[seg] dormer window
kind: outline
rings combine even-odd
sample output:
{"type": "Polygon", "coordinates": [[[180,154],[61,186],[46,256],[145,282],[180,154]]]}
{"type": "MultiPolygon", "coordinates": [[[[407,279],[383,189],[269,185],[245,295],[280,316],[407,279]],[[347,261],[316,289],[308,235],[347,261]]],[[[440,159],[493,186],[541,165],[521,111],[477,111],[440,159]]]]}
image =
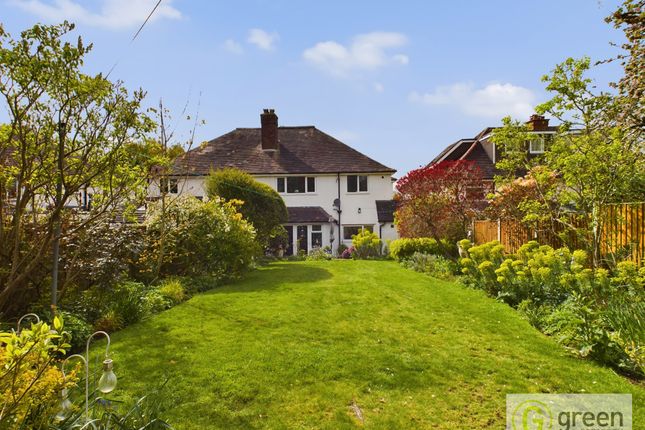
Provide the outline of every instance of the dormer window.
{"type": "Polygon", "coordinates": [[[533,139],[529,141],[529,153],[532,154],[543,154],[545,151],[545,140],[543,137],[539,137],[533,139]]]}

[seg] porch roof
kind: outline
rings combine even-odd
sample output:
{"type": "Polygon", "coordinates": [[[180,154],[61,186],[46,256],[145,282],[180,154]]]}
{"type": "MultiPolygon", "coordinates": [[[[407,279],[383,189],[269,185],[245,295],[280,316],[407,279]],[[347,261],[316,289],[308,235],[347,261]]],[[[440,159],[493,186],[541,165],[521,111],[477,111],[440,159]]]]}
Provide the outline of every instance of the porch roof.
{"type": "Polygon", "coordinates": [[[304,206],[302,207],[288,207],[288,223],[328,223],[331,217],[321,206],[304,206]]]}

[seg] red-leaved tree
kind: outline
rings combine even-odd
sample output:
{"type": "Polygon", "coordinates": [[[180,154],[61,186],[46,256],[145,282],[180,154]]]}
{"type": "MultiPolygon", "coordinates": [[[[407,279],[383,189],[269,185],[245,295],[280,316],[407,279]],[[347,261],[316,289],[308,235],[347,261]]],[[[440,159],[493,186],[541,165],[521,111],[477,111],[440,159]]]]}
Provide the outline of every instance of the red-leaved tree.
{"type": "Polygon", "coordinates": [[[455,242],[466,237],[471,218],[483,210],[486,203],[485,199],[488,188],[482,179],[481,171],[473,162],[464,160],[445,161],[411,171],[396,183],[398,203],[395,218],[400,237],[431,237],[437,240],[444,239],[455,242]]]}

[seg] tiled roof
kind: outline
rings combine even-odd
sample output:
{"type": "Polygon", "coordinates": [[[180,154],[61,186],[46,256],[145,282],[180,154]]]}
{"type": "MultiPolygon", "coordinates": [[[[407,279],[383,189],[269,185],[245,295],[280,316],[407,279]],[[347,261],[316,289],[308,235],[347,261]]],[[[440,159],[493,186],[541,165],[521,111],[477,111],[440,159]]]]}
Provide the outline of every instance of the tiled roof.
{"type": "Polygon", "coordinates": [[[385,172],[392,173],[396,171],[372,159],[312,126],[303,127],[278,127],[279,151],[264,151],[261,146],[261,128],[238,128],[186,153],[175,162],[175,173],[179,175],[208,175],[211,169],[234,167],[252,174],[295,174],[318,173],[352,173],[385,172]]]}
{"type": "Polygon", "coordinates": [[[288,207],[288,223],[328,223],[331,217],[321,206],[306,206],[302,207],[288,207]]]}
{"type": "Polygon", "coordinates": [[[474,163],[481,171],[483,179],[493,179],[498,172],[492,160],[483,147],[481,141],[475,141],[460,159],[464,160],[473,161],[474,163]]]}
{"type": "Polygon", "coordinates": [[[396,209],[396,202],[393,200],[376,200],[376,205],[378,222],[394,222],[394,213],[396,209]]]}
{"type": "MultiPolygon", "coordinates": [[[[459,160],[467,160],[472,161],[481,169],[484,180],[491,180],[500,172],[495,168],[495,164],[484,148],[484,145],[493,145],[489,138],[492,132],[499,127],[487,127],[477,134],[474,138],[462,139],[448,146],[428,164],[431,165],[446,160],[454,161],[459,160]]],[[[558,130],[559,126],[550,126],[546,125],[534,131],[534,133],[554,132],[558,130]]],[[[543,116],[536,119],[542,118],[544,120],[543,116]]],[[[546,124],[549,124],[547,119],[546,124]]]]}
{"type": "Polygon", "coordinates": [[[474,140],[475,139],[462,139],[450,145],[445,149],[436,157],[432,160],[430,164],[434,164],[440,161],[449,160],[459,160],[463,155],[470,147],[474,140]]]}

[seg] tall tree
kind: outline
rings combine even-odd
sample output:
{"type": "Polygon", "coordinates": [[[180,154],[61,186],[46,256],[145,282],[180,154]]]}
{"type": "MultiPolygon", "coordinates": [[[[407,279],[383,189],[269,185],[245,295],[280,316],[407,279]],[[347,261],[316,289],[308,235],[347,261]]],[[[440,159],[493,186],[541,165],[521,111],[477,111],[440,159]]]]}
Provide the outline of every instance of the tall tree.
{"type": "Polygon", "coordinates": [[[497,166],[508,174],[497,179],[498,185],[508,184],[512,177],[512,172],[527,171],[539,163],[545,167],[541,175],[535,178],[536,193],[522,204],[527,215],[539,213],[551,222],[565,227],[565,234],[576,230],[578,239],[586,240],[595,262],[599,263],[601,232],[604,223],[602,206],[609,203],[645,200],[645,155],[641,133],[632,133],[631,126],[627,127],[621,121],[621,111],[625,105],[622,98],[607,92],[593,93],[593,81],[585,75],[590,67],[590,60],[586,58],[576,60],[570,58],[555,67],[551,74],[543,78],[553,96],[550,100],[536,107],[537,113],[546,114],[559,120],[561,124],[557,133],[547,141],[544,155],[536,160],[526,157],[526,143],[531,137],[526,126],[509,118],[504,119],[504,126],[494,133],[493,140],[500,148],[502,156],[497,166]],[[577,212],[587,227],[583,228],[571,223],[571,218],[566,212],[577,212]],[[557,175],[560,186],[554,187],[553,174],[557,175]],[[554,199],[560,204],[554,205],[554,199]]]}
{"type": "MultiPolygon", "coordinates": [[[[140,90],[130,94],[120,82],[111,82],[100,74],[91,76],[81,72],[84,59],[93,46],[84,44],[80,37],[73,43],[64,41],[75,26],[66,22],[55,26],[38,25],[21,33],[20,39],[14,39],[0,27],[0,93],[5,108],[9,115],[9,123],[0,134],[0,158],[3,164],[0,173],[0,306],[0,312],[9,313],[18,311],[26,302],[43,293],[38,287],[36,279],[42,279],[44,268],[53,267],[52,275],[56,281],[58,259],[50,261],[60,242],[102,219],[138,206],[146,190],[147,165],[132,157],[132,145],[153,128],[153,122],[140,110],[144,92],[140,90]],[[66,208],[79,205],[79,196],[83,193],[92,193],[91,209],[80,215],[66,208]]],[[[55,304],[56,289],[52,293],[55,304]]]]}
{"type": "Polygon", "coordinates": [[[645,125],[645,66],[645,43],[644,39],[645,29],[645,0],[626,0],[616,11],[606,18],[606,22],[613,24],[615,28],[624,30],[625,42],[621,45],[622,51],[615,57],[606,61],[619,61],[623,67],[624,73],[620,80],[612,85],[619,90],[619,103],[621,107],[619,113],[618,120],[629,132],[642,135],[645,125]]]}

